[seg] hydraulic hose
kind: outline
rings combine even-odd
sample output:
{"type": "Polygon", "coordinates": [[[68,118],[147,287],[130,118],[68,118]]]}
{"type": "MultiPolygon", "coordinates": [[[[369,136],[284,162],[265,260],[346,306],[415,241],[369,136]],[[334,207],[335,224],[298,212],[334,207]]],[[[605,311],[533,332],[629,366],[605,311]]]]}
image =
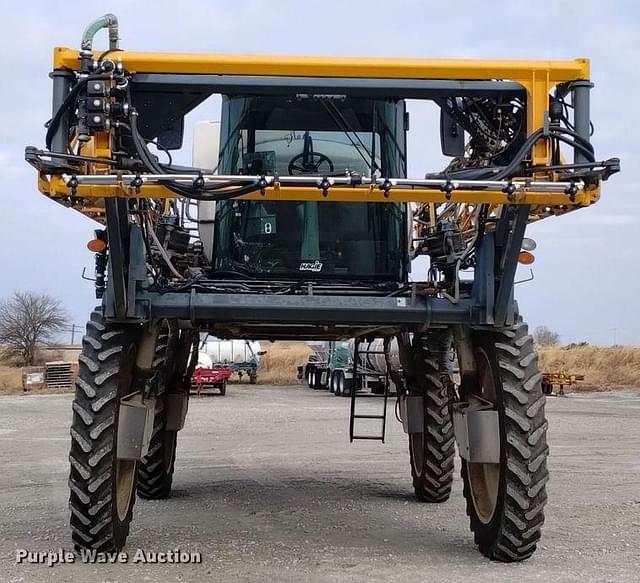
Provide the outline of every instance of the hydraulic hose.
{"type": "Polygon", "coordinates": [[[97,19],[88,25],[83,34],[81,44],[81,51],[84,53],[91,53],[93,46],[93,40],[96,34],[101,30],[107,28],[109,36],[109,50],[113,50],[118,49],[118,22],[117,18],[114,14],[108,13],[97,19]]]}
{"type": "MultiPolygon", "coordinates": [[[[525,141],[512,160],[507,166],[501,167],[492,167],[466,168],[443,173],[437,173],[437,177],[444,177],[450,179],[485,179],[502,180],[514,175],[520,165],[529,154],[536,141],[545,135],[543,129],[539,128],[530,135],[525,141]]],[[[589,161],[595,161],[593,146],[586,140],[572,131],[564,128],[554,128],[548,133],[549,137],[556,139],[565,143],[578,150],[586,156],[589,161]],[[566,136],[572,136],[573,141],[566,136]]]]}
{"type": "MultiPolygon", "coordinates": [[[[161,181],[162,185],[179,195],[189,199],[208,201],[219,201],[228,200],[257,191],[260,187],[257,181],[249,179],[250,183],[234,181],[212,185],[207,185],[200,188],[195,188],[171,180],[161,181]],[[216,195],[206,194],[223,189],[230,189],[216,195]]],[[[164,172],[161,166],[149,151],[137,128],[137,112],[131,107],[130,120],[130,126],[133,143],[139,157],[148,170],[154,174],[163,174],[164,172]]]]}
{"type": "Polygon", "coordinates": [[[79,92],[90,81],[101,79],[110,79],[110,75],[106,74],[95,74],[80,79],[69,93],[55,114],[49,122],[45,139],[45,143],[48,150],[51,150],[51,146],[53,138],[57,131],[63,116],[75,103],[79,92]]]}

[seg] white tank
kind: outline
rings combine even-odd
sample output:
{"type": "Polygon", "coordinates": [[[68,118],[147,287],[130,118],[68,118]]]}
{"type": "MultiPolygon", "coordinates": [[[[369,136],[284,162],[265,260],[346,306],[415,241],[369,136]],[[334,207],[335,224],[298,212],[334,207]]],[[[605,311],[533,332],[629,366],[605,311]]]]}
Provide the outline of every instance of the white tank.
{"type": "Polygon", "coordinates": [[[259,353],[261,350],[259,342],[242,340],[228,340],[208,339],[204,345],[203,352],[210,357],[214,364],[240,364],[254,361],[258,364],[260,356],[259,353]]]}
{"type": "MultiPolygon", "coordinates": [[[[384,340],[381,338],[377,338],[369,342],[365,341],[361,342],[359,347],[360,365],[375,372],[381,373],[385,373],[387,367],[384,352],[384,340]]],[[[399,358],[397,339],[393,337],[390,342],[389,351],[389,360],[393,371],[401,369],[399,358]]],[[[354,339],[349,340],[349,348],[352,358],[354,353],[354,339]]]]}
{"type": "MultiPolygon", "coordinates": [[[[220,144],[220,122],[214,121],[202,121],[195,123],[194,128],[192,154],[192,165],[197,168],[205,169],[213,173],[217,173],[220,144]]],[[[198,228],[205,256],[210,262],[212,258],[214,234],[214,221],[216,210],[216,201],[198,201],[198,228]]]]}
{"type": "Polygon", "coordinates": [[[203,352],[199,352],[198,355],[198,361],[196,367],[197,368],[212,368],[213,364],[212,360],[207,354],[203,352]]]}
{"type": "MultiPolygon", "coordinates": [[[[382,372],[386,372],[386,361],[384,353],[384,340],[381,338],[377,338],[370,342],[367,348],[370,352],[367,356],[370,367],[377,371],[382,372]]],[[[392,370],[399,370],[400,368],[397,339],[392,337],[389,347],[389,360],[392,370]]]]}

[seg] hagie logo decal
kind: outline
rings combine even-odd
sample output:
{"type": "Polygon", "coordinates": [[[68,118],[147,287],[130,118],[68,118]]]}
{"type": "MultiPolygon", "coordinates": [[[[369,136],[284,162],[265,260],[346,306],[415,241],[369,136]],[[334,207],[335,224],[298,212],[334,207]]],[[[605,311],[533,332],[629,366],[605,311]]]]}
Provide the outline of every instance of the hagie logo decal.
{"type": "Polygon", "coordinates": [[[301,271],[305,271],[320,272],[322,269],[323,263],[317,260],[313,262],[301,262],[299,269],[301,271]]]}

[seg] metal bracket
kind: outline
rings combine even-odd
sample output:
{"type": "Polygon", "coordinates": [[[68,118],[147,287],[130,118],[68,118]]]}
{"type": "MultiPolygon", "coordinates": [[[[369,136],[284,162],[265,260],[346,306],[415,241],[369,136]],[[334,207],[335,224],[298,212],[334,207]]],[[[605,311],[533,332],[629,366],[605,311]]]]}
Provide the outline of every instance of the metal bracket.
{"type": "Polygon", "coordinates": [[[398,395],[399,411],[399,415],[402,422],[404,434],[424,433],[424,397],[419,395],[398,395]]]}
{"type": "Polygon", "coordinates": [[[186,391],[179,393],[168,393],[165,397],[165,406],[166,416],[165,429],[168,431],[180,431],[184,426],[185,421],[188,408],[189,395],[186,391]]]}
{"type": "Polygon", "coordinates": [[[140,460],[147,454],[153,430],[155,410],[155,398],[145,399],[144,401],[141,393],[134,393],[121,399],[118,418],[117,437],[117,448],[116,455],[118,459],[140,460]]]}
{"type": "Polygon", "coordinates": [[[465,460],[472,463],[500,463],[500,436],[498,412],[492,409],[493,405],[485,400],[472,396],[468,402],[454,403],[452,407],[454,432],[460,455],[465,460]]]}
{"type": "Polygon", "coordinates": [[[511,324],[514,318],[514,304],[513,300],[514,282],[519,256],[529,214],[530,206],[524,205],[517,208],[506,209],[507,215],[500,219],[496,232],[496,245],[500,247],[502,251],[497,266],[499,281],[495,302],[495,310],[494,316],[497,327],[511,324]]]}

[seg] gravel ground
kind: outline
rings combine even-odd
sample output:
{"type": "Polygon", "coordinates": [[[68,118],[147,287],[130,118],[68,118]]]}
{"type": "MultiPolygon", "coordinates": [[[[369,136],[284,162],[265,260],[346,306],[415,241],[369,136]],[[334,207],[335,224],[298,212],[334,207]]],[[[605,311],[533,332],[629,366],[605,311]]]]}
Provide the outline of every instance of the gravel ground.
{"type": "Polygon", "coordinates": [[[162,552],[174,549],[201,553],[202,564],[136,564],[96,565],[80,563],[59,565],[16,564],[16,550],[43,551],[72,550],[67,525],[67,455],[71,395],[0,397],[0,581],[7,581],[389,581],[519,581],[639,581],[640,574],[640,393],[626,392],[548,399],[547,411],[550,422],[551,472],[547,517],[541,545],[532,559],[516,566],[488,562],[475,550],[465,514],[458,473],[451,501],[438,505],[418,504],[412,497],[406,439],[397,423],[389,421],[387,442],[348,442],[348,400],[300,387],[254,387],[231,385],[226,397],[204,396],[192,400],[186,427],[179,437],[173,498],[162,501],[138,500],[127,550],[131,560],[137,549],[162,552]]]}

